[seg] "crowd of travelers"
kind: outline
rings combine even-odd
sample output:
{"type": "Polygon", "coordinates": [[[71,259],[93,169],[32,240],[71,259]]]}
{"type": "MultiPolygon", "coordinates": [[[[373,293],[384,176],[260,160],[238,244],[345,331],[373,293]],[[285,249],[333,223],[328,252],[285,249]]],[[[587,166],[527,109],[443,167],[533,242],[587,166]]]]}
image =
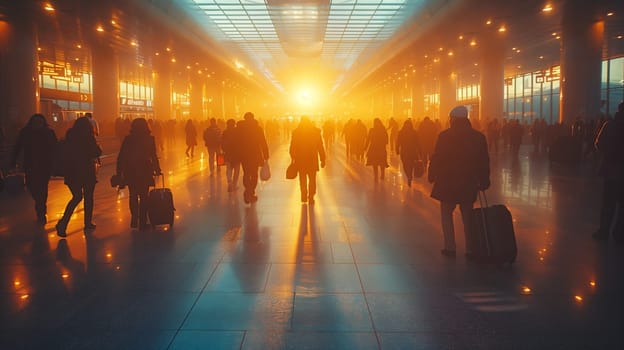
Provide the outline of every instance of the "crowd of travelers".
{"type": "MultiPolygon", "coordinates": [[[[117,158],[115,175],[122,186],[128,186],[131,228],[148,229],[147,198],[150,187],[154,186],[154,177],[162,174],[157,155],[168,145],[175,145],[176,129],[184,135],[186,157],[193,159],[199,140],[206,148],[211,177],[219,174],[220,166],[225,166],[228,192],[237,192],[242,169],[243,201],[249,205],[257,202],[258,171],[268,165],[270,144],[290,140],[289,153],[299,181],[302,203],[315,204],[316,173],[325,166],[328,154],[338,136],[343,137],[347,159],[372,166],[374,182],[384,181],[388,160],[388,149],[399,157],[408,187],[428,169],[427,179],[433,184],[431,196],[440,201],[441,221],[444,240],[443,256],[454,256],[456,251],[452,216],[455,207],[459,206],[465,228],[472,226],[470,213],[478,192],[490,187],[489,158],[503,149],[516,157],[523,142],[532,144],[535,155],[550,151],[562,136],[577,143],[580,158],[600,155],[603,161],[600,170],[605,180],[600,228],[592,237],[601,241],[610,235],[612,222],[615,240],[624,244],[624,145],[624,105],[620,104],[618,111],[613,119],[604,118],[586,122],[579,118],[573,125],[549,124],[538,118],[530,125],[523,125],[516,120],[470,120],[466,106],[459,106],[450,111],[447,121],[433,120],[428,117],[419,120],[390,118],[385,126],[380,118],[373,119],[370,127],[361,119],[350,119],[344,123],[332,118],[324,120],[318,128],[309,117],[278,119],[261,122],[250,112],[245,113],[241,120],[212,118],[206,121],[187,120],[183,123],[137,118],[133,120],[117,119],[113,125],[105,125],[103,129],[112,130],[121,143],[117,158]]],[[[19,132],[11,156],[11,166],[15,167],[19,162],[25,175],[25,185],[34,200],[37,223],[47,223],[46,208],[49,178],[60,172],[72,196],[56,226],[58,236],[65,237],[68,223],[77,205],[84,199],[84,229],[91,230],[96,228],[93,218],[93,196],[101,151],[96,137],[101,134],[101,126],[90,114],[76,119],[60,140],[43,115],[35,114],[19,132]]],[[[468,237],[466,251],[470,254],[468,237]]]]}

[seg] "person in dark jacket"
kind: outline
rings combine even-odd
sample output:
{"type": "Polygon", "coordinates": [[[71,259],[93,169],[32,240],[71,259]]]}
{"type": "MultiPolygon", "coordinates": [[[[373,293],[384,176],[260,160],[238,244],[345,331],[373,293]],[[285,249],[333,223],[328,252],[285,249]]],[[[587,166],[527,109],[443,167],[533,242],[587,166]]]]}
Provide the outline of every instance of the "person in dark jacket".
{"type": "Polygon", "coordinates": [[[17,164],[17,158],[23,151],[23,167],[25,174],[26,186],[35,202],[35,210],[37,217],[37,222],[44,225],[47,221],[46,215],[47,211],[48,184],[52,171],[54,155],[56,150],[57,138],[53,130],[47,123],[45,117],[41,114],[34,114],[24,128],[20,130],[13,153],[11,163],[14,168],[17,164]]]}
{"type": "Polygon", "coordinates": [[[66,237],[66,229],[75,208],[84,197],[84,229],[93,229],[97,226],[92,222],[93,206],[93,198],[96,181],[96,173],[97,159],[101,156],[102,152],[96,141],[93,131],[92,125],[87,117],[80,117],[75,121],[73,126],[67,131],[64,149],[64,160],[65,176],[64,181],[72,193],[72,197],[66,207],[63,215],[56,226],[57,235],[61,237],[66,237]]]}
{"type": "Polygon", "coordinates": [[[243,171],[243,183],[245,190],[243,195],[245,203],[255,203],[257,200],[256,189],[258,181],[258,176],[259,168],[269,159],[269,154],[267,142],[262,128],[251,112],[246,112],[244,116],[244,120],[237,125],[240,150],[240,158],[243,171]]]}
{"type": "Polygon", "coordinates": [[[422,161],[422,153],[418,135],[413,126],[412,121],[407,119],[398,134],[396,145],[396,154],[400,156],[407,181],[408,188],[411,187],[413,177],[414,169],[417,164],[417,162],[422,161]]]}
{"type": "MultiPolygon", "coordinates": [[[[207,149],[208,155],[208,159],[210,174],[213,175],[215,170],[217,153],[219,153],[221,149],[221,130],[217,125],[216,118],[211,118],[209,122],[209,126],[204,130],[203,135],[204,143],[207,149]]],[[[217,172],[219,169],[217,166],[217,172]]]]}
{"type": "Polygon", "coordinates": [[[294,164],[298,171],[301,195],[301,201],[314,204],[314,197],[316,193],[316,174],[319,169],[319,159],[320,161],[320,167],[324,169],[326,156],[320,131],[310,120],[307,116],[302,116],[299,125],[293,132],[289,152],[294,164]]]}
{"type": "Polygon", "coordinates": [[[453,222],[453,212],[456,206],[460,205],[466,240],[466,256],[471,257],[473,242],[471,231],[471,211],[479,190],[489,189],[490,181],[489,176],[490,170],[487,143],[484,135],[471,127],[466,107],[459,106],[450,111],[450,128],[441,132],[438,136],[430,162],[428,175],[428,179],[433,185],[431,196],[441,202],[441,220],[444,237],[444,249],[440,252],[446,256],[454,257],[456,252],[454,227],[453,222]]]}
{"type": "Polygon", "coordinates": [[[367,160],[366,165],[373,166],[374,176],[374,180],[376,183],[379,179],[384,180],[385,176],[385,169],[389,166],[387,162],[387,152],[386,147],[388,143],[388,135],[386,130],[379,118],[375,118],[374,121],[373,126],[370,130],[366,139],[366,144],[365,149],[367,149],[367,160]]]}
{"type": "Polygon", "coordinates": [[[614,119],[606,122],[601,129],[596,139],[595,144],[596,149],[602,156],[602,162],[599,171],[604,179],[602,202],[600,217],[600,228],[593,234],[593,238],[597,240],[608,240],[613,223],[613,237],[616,243],[624,244],[624,101],[618,105],[618,112],[614,115],[614,119]]]}
{"type": "Polygon", "coordinates": [[[194,149],[197,144],[197,131],[191,119],[189,119],[186,124],[185,127],[185,133],[186,143],[187,147],[185,152],[187,157],[191,157],[191,159],[194,155],[194,149]]]}
{"type": "Polygon", "coordinates": [[[138,224],[139,230],[145,230],[147,227],[147,208],[149,187],[154,185],[154,176],[161,175],[161,171],[156,152],[156,146],[155,139],[151,134],[147,121],[143,118],[137,118],[132,121],[130,132],[124,139],[119,152],[117,160],[116,174],[120,176],[128,187],[129,191],[129,206],[131,214],[131,228],[136,228],[138,224]]]}
{"type": "Polygon", "coordinates": [[[234,192],[238,187],[238,180],[240,172],[240,155],[238,131],[235,119],[229,119],[226,124],[226,127],[221,136],[221,146],[226,166],[226,174],[228,186],[228,192],[234,192]]]}

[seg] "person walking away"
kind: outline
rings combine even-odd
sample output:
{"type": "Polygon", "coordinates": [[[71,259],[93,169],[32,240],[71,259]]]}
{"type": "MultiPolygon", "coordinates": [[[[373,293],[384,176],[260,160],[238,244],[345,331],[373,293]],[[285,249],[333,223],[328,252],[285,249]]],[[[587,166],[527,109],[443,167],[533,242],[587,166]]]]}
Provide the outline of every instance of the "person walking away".
{"type": "Polygon", "coordinates": [[[185,152],[187,157],[191,157],[191,159],[194,155],[194,149],[197,144],[197,132],[195,127],[191,119],[189,119],[186,124],[185,127],[186,143],[187,147],[185,152]]]}
{"type": "Polygon", "coordinates": [[[458,106],[450,111],[450,127],[439,134],[434,149],[429,166],[428,181],[434,185],[430,196],[440,201],[442,230],[444,235],[444,248],[440,251],[444,256],[454,257],[456,253],[455,235],[453,221],[453,212],[456,206],[459,205],[462,217],[466,242],[466,256],[470,259],[475,242],[470,232],[472,225],[471,210],[476,199],[478,191],[488,189],[490,184],[489,173],[489,159],[487,143],[484,135],[471,127],[466,107],[458,106]]]}
{"type": "Polygon", "coordinates": [[[47,208],[48,186],[49,181],[52,171],[54,155],[57,147],[57,138],[53,130],[48,124],[45,118],[42,114],[33,114],[29,120],[26,126],[20,130],[13,152],[11,163],[12,167],[16,167],[18,156],[23,152],[23,159],[22,166],[24,170],[26,186],[30,193],[35,203],[35,210],[38,224],[45,224],[47,221],[47,208]]]}
{"type": "Polygon", "coordinates": [[[413,126],[412,120],[409,119],[405,121],[403,126],[398,133],[396,147],[395,146],[396,154],[400,156],[407,181],[407,186],[411,187],[414,169],[417,161],[422,160],[422,153],[418,135],[413,126]]]}
{"type": "Polygon", "coordinates": [[[595,144],[596,149],[602,156],[602,162],[598,172],[604,177],[602,203],[600,217],[600,225],[598,230],[592,235],[595,240],[608,240],[613,224],[613,237],[616,243],[621,245],[624,244],[624,101],[618,105],[618,110],[614,116],[613,120],[607,121],[602,127],[596,139],[595,144]]]}
{"type": "Polygon", "coordinates": [[[258,174],[259,168],[269,159],[269,154],[267,142],[263,130],[255,118],[254,114],[250,112],[246,112],[242,121],[238,125],[238,140],[240,147],[240,158],[243,171],[244,199],[246,204],[257,202],[256,188],[258,181],[258,174]]]}
{"type": "Polygon", "coordinates": [[[128,187],[129,191],[129,207],[131,215],[131,228],[139,228],[139,230],[144,230],[148,228],[147,223],[149,186],[155,186],[154,176],[162,175],[157,155],[155,138],[151,134],[147,121],[143,118],[137,118],[132,121],[130,132],[123,140],[118,156],[116,166],[116,174],[120,176],[128,187]]]}
{"type": "Polygon", "coordinates": [[[56,226],[57,235],[61,237],[66,237],[66,230],[67,226],[76,206],[84,199],[84,227],[86,230],[95,229],[96,225],[92,222],[92,218],[94,202],[93,198],[96,181],[96,163],[102,152],[96,141],[93,131],[92,126],[87,117],[80,117],[74,123],[72,127],[67,131],[64,152],[65,183],[71,191],[72,196],[65,209],[63,216],[58,222],[56,226]]]}
{"type": "Polygon", "coordinates": [[[92,113],[88,112],[86,114],[85,112],[85,117],[87,117],[92,127],[94,136],[98,137],[100,134],[100,130],[98,122],[94,119],[92,113]]]}
{"type": "MultiPolygon", "coordinates": [[[[208,160],[210,173],[211,177],[214,173],[216,163],[216,155],[220,152],[221,148],[221,130],[217,125],[216,118],[211,118],[209,122],[209,126],[204,130],[203,137],[205,145],[207,149],[208,155],[208,160]]],[[[218,165],[216,170],[219,171],[218,165]]]]}
{"type": "Polygon", "coordinates": [[[373,167],[374,175],[374,181],[378,182],[380,177],[384,181],[385,173],[385,169],[389,166],[387,162],[387,155],[386,146],[388,143],[388,135],[386,130],[379,118],[375,118],[374,121],[373,126],[370,130],[366,142],[365,150],[367,148],[367,161],[366,165],[373,167]]]}
{"type": "Polygon", "coordinates": [[[228,186],[228,193],[237,190],[240,171],[240,161],[239,138],[237,134],[238,130],[234,119],[229,119],[226,123],[226,127],[221,136],[221,146],[226,166],[226,174],[228,186]]]}
{"type": "Polygon", "coordinates": [[[304,203],[314,204],[314,197],[316,193],[316,174],[319,169],[319,159],[320,161],[320,167],[324,169],[326,156],[320,129],[314,126],[314,125],[307,116],[302,116],[298,127],[293,131],[291,141],[289,152],[293,162],[298,171],[301,196],[301,201],[304,203]]]}

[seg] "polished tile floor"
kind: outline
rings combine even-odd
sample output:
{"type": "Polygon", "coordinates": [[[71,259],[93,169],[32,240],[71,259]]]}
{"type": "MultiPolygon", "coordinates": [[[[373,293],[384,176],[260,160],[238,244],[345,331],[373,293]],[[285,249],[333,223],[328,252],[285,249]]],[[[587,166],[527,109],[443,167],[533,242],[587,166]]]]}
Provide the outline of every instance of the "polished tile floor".
{"type": "Polygon", "coordinates": [[[453,260],[440,256],[441,238],[438,204],[429,197],[430,185],[420,178],[411,189],[406,188],[394,155],[385,181],[374,184],[371,169],[346,158],[340,144],[329,150],[328,166],[319,173],[319,191],[315,205],[300,204],[297,182],[283,178],[288,161],[287,144],[274,145],[271,160],[273,179],[259,185],[259,203],[249,207],[242,202],[242,190],[228,194],[223,174],[211,176],[199,148],[195,158],[185,159],[181,144],[167,148],[162,158],[167,184],[173,191],[177,209],[175,227],[145,232],[131,231],[125,190],[118,193],[107,184],[113,168],[114,150],[104,160],[95,200],[97,229],[87,234],[83,233],[81,205],[70,223],[67,239],[59,239],[53,229],[70,195],[60,179],[50,182],[49,223],[42,228],[36,225],[29,195],[0,196],[0,349],[624,349],[624,247],[608,242],[593,242],[590,235],[597,225],[601,186],[588,164],[579,169],[550,168],[544,156],[532,156],[525,148],[515,162],[505,152],[492,156],[492,188],[488,193],[490,203],[505,203],[514,215],[519,251],[517,262],[510,268],[474,265],[463,259],[463,235],[457,214],[459,256],[453,260]]]}

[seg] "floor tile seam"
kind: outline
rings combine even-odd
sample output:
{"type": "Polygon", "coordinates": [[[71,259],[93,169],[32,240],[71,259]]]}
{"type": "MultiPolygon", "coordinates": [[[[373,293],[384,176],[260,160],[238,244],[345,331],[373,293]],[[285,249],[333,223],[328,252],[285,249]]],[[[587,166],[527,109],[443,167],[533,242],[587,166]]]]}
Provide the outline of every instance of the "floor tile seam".
{"type": "Polygon", "coordinates": [[[184,318],[181,322],[179,326],[172,337],[166,349],[170,349],[174,342],[176,338],[182,329],[184,325],[187,320],[203,294],[207,286],[215,274],[218,268],[222,261],[225,254],[223,254],[219,260],[219,262],[215,264],[209,276],[198,294],[193,302],[192,306],[188,310],[184,318]]]}
{"type": "MultiPolygon", "coordinates": [[[[368,299],[366,295],[366,290],[365,290],[357,260],[356,260],[351,240],[347,233],[347,240],[351,254],[355,267],[363,297],[366,305],[369,318],[372,328],[373,333],[374,333],[377,344],[377,349],[382,349],[381,342],[374,319],[372,313],[370,305],[368,299]]],[[[343,220],[343,225],[346,231],[346,225],[343,220]]]]}

